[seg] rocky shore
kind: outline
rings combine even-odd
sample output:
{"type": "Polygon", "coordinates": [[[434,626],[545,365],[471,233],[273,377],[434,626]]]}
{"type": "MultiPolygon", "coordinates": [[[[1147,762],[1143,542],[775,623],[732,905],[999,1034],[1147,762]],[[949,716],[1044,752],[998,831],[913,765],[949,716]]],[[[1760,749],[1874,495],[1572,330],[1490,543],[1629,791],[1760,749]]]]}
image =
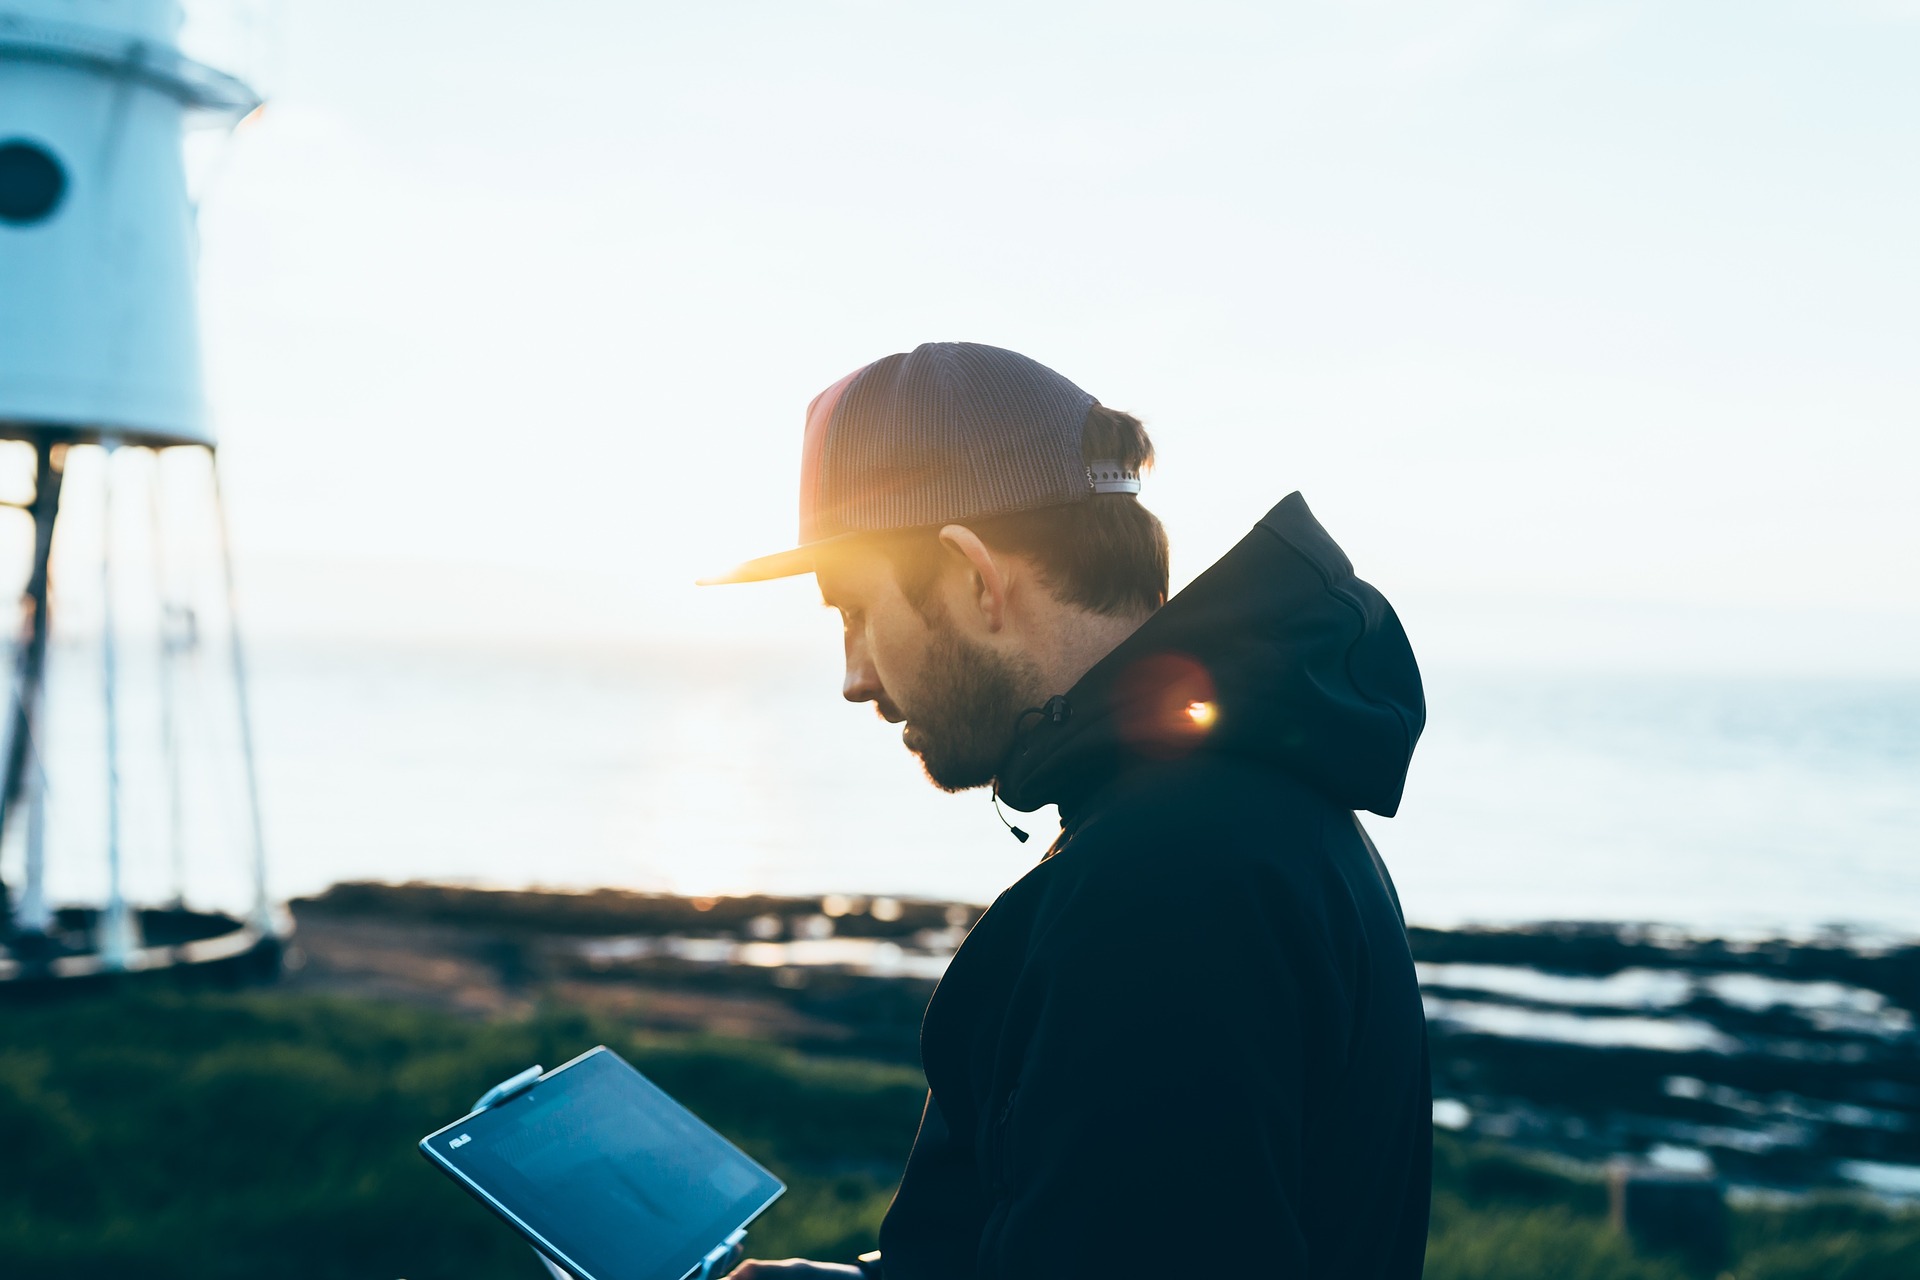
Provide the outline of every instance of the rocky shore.
{"type": "MultiPolygon", "coordinates": [[[[1681,1168],[1717,1167],[1733,1184],[1763,1192],[1845,1187],[1898,1199],[1920,1198],[1920,945],[1832,933],[1809,939],[1713,939],[1659,926],[1577,923],[1518,928],[1410,931],[1432,1030],[1437,1125],[1591,1164],[1629,1153],[1681,1168]]],[[[296,989],[369,995],[484,1015],[532,1009],[549,999],[584,1006],[642,1027],[748,1037],[819,1053],[916,1062],[919,1018],[935,981],[981,909],[969,904],[854,896],[693,898],[619,892],[509,892],[436,885],[343,884],[292,905],[299,926],[286,980],[296,989]]]]}

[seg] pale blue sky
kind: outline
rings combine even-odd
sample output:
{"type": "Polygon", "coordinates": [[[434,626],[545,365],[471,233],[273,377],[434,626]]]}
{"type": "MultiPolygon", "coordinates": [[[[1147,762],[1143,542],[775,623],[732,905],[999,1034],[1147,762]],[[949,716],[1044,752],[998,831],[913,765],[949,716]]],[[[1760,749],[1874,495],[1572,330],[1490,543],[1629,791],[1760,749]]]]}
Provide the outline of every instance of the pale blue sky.
{"type": "Polygon", "coordinates": [[[1920,5],[1892,3],[881,4],[298,0],[273,7],[261,70],[275,99],[226,154],[203,205],[208,360],[256,621],[263,626],[511,631],[539,627],[753,636],[818,625],[806,585],[696,593],[694,574],[791,541],[801,410],[815,392],[858,364],[928,339],[982,340],[1025,350],[1153,426],[1163,459],[1146,497],[1175,534],[1177,578],[1192,577],[1279,497],[1300,488],[1366,575],[1399,601],[1417,640],[1462,659],[1920,670],[1920,360],[1920,5]]]}

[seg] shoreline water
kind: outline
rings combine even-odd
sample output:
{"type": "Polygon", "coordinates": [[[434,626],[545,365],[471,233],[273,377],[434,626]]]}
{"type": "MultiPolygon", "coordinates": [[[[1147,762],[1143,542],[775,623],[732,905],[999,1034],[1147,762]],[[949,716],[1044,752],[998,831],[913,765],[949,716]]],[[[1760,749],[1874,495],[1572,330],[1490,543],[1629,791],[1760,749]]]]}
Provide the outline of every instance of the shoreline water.
{"type": "MultiPolygon", "coordinates": [[[[341,881],[406,878],[507,888],[540,883],[578,891],[601,885],[684,894],[874,892],[985,902],[1025,873],[1054,828],[1049,810],[1018,819],[1036,843],[1010,839],[984,792],[948,796],[930,787],[892,729],[835,697],[838,630],[823,626],[766,651],[664,645],[500,647],[264,642],[249,653],[257,697],[260,776],[272,886],[286,896],[312,896],[341,881]]],[[[1920,681],[1780,680],[1537,671],[1475,672],[1435,664],[1428,673],[1430,714],[1396,818],[1363,818],[1393,873],[1410,920],[1435,927],[1569,918],[1678,920],[1720,936],[1813,935],[1833,921],[1919,936],[1920,681]]],[[[185,885],[172,881],[167,780],[156,756],[131,751],[123,764],[126,894],[245,910],[252,887],[240,782],[213,767],[231,757],[228,713],[183,718],[185,885]]],[[[101,776],[96,654],[62,649],[52,663],[48,722],[40,739],[51,773],[74,781],[49,798],[47,892],[58,902],[102,901],[105,833],[92,779],[101,776]]],[[[132,679],[122,710],[129,744],[158,741],[157,703],[132,679]]],[[[22,878],[18,844],[0,852],[0,876],[22,878]]]]}

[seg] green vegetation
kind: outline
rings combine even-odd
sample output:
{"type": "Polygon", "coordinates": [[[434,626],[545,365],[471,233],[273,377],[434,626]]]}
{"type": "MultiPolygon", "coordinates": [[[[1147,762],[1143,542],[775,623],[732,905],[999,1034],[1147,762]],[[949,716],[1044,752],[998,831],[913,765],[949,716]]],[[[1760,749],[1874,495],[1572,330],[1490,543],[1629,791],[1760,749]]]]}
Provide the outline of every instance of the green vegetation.
{"type": "Polygon", "coordinates": [[[599,1042],[609,1043],[787,1179],[792,1189],[754,1233],[761,1249],[845,1256],[868,1248],[920,1110],[923,1084],[911,1070],[846,1063],[819,1064],[758,1046],[641,1038],[566,1010],[515,1022],[471,1022],[400,1006],[326,999],[252,995],[124,998],[9,1010],[0,1021],[0,1248],[11,1274],[218,1280],[531,1277],[539,1273],[523,1243],[417,1155],[417,1138],[464,1112],[478,1091],[534,1061],[554,1065],[599,1042]]]}
{"type": "MultiPolygon", "coordinates": [[[[754,1253],[845,1259],[870,1246],[922,1104],[918,1075],[899,1067],[813,1058],[735,1041],[644,1036],[568,1008],[551,1008],[528,1020],[480,1022],[389,1004],[266,993],[247,995],[140,994],[9,1009],[0,1018],[0,1253],[10,1274],[58,1274],[72,1280],[139,1275],[145,1280],[530,1279],[538,1274],[523,1244],[414,1153],[416,1138],[462,1111],[480,1089],[533,1061],[553,1065],[596,1043],[609,1043],[783,1176],[793,1189],[753,1231],[754,1253]]],[[[1442,1280],[1554,1277],[1558,1280],[1679,1280],[1689,1274],[1672,1261],[1640,1259],[1606,1227],[1603,1190],[1506,1155],[1464,1147],[1442,1137],[1429,1276],[1442,1280]]],[[[1735,1215],[1736,1273],[1742,1280],[1907,1280],[1920,1272],[1920,1220],[1838,1203],[1735,1215]]]]}
{"type": "Polygon", "coordinates": [[[1515,1153],[1464,1144],[1437,1133],[1434,1202],[1426,1280],[1707,1280],[1730,1274],[1740,1280],[1911,1280],[1920,1275],[1920,1214],[1891,1215],[1854,1200],[1814,1199],[1792,1208],[1738,1210],[1731,1216],[1731,1262],[1723,1269],[1693,1270],[1676,1257],[1640,1257],[1606,1221],[1607,1189],[1599,1181],[1570,1177],[1515,1153]]]}

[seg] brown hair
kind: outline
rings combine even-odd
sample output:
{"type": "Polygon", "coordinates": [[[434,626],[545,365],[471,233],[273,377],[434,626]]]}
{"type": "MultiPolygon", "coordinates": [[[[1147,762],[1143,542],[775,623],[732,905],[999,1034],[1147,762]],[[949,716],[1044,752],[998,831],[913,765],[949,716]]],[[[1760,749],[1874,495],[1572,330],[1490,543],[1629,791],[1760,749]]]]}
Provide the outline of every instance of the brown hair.
{"type": "MultiPolygon", "coordinates": [[[[992,548],[1032,560],[1056,599],[1103,615],[1121,617],[1149,614],[1165,602],[1169,581],[1169,548],[1163,525],[1131,494],[1093,494],[1084,501],[961,521],[992,548]]],[[[1128,470],[1141,473],[1153,464],[1154,449],[1142,422],[1135,416],[1096,404],[1088,412],[1083,429],[1082,456],[1085,461],[1115,460],[1128,470]]],[[[929,528],[888,536],[882,542],[904,596],[929,621],[939,612],[932,594],[943,560],[937,529],[929,528]]]]}

